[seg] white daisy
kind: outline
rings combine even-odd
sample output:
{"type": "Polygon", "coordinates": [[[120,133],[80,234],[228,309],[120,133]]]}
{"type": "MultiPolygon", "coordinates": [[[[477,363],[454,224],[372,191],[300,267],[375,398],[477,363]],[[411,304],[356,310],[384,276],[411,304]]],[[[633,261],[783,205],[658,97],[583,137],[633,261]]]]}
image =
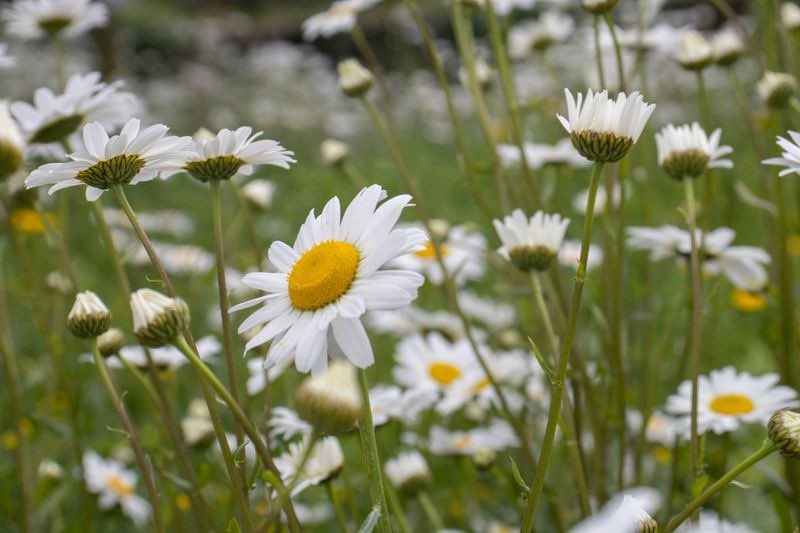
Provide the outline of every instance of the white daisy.
{"type": "Polygon", "coordinates": [[[798,88],[797,80],[794,76],[788,73],[780,72],[767,71],[762,78],[757,84],[756,88],[760,98],[767,106],[774,108],[780,108],[785,106],[796,92],[798,88]]]}
{"type": "Polygon", "coordinates": [[[214,427],[205,401],[200,399],[195,398],[189,404],[186,416],[180,420],[180,427],[186,444],[192,447],[208,444],[214,438],[214,427]]]}
{"type": "Polygon", "coordinates": [[[323,483],[335,477],[342,469],[344,462],[344,455],[338,440],[334,437],[327,437],[317,440],[308,455],[306,450],[310,443],[307,436],[301,441],[291,443],[287,452],[274,459],[275,465],[278,469],[284,482],[288,484],[295,483],[290,493],[294,497],[308,487],[323,483]],[[306,455],[308,456],[300,472],[297,471],[306,455]]]}
{"type": "Polygon", "coordinates": [[[609,531],[614,531],[620,533],[637,533],[647,529],[643,529],[644,524],[656,524],[650,515],[656,512],[661,504],[662,498],[656,489],[645,487],[634,487],[612,497],[596,513],[572,527],[569,533],[605,533],[609,531]]]}
{"type": "Polygon", "coordinates": [[[350,204],[342,217],[338,198],[331,199],[317,218],[312,210],[301,227],[293,247],[279,241],[269,247],[268,258],[279,272],[259,272],[246,275],[242,282],[252,288],[264,291],[266,295],[232,307],[231,312],[263,303],[263,307],[246,319],[238,328],[241,333],[264,323],[263,327],[246,345],[246,351],[272,340],[265,365],[271,366],[293,357],[298,371],[319,373],[325,370],[329,352],[339,351],[358,367],[364,368],[374,363],[373,352],[360,318],[367,310],[388,310],[404,307],[415,299],[423,277],[409,270],[385,269],[387,263],[398,257],[418,250],[425,239],[424,234],[417,229],[396,229],[395,224],[412,197],[402,194],[378,205],[387,195],[378,184],[362,190],[350,204]]]}
{"type": "Polygon", "coordinates": [[[622,28],[618,30],[618,39],[620,46],[633,50],[637,50],[643,53],[651,51],[656,51],[665,55],[671,54],[677,46],[681,38],[680,33],[680,29],[665,23],[662,23],[646,29],[642,32],[637,28],[626,29],[622,28]]]}
{"type": "Polygon", "coordinates": [[[270,411],[271,416],[267,424],[270,429],[269,434],[270,438],[280,437],[282,440],[287,441],[298,435],[304,437],[311,434],[313,430],[312,426],[301,418],[295,411],[285,407],[276,407],[270,411]]]}
{"type": "Polygon", "coordinates": [[[86,0],[16,0],[3,10],[3,17],[7,23],[6,28],[11,35],[25,39],[37,39],[47,36],[63,35],[69,38],[77,37],[94,28],[104,26],[108,18],[108,9],[103,3],[86,0]]]}
{"type": "Polygon", "coordinates": [[[7,100],[0,100],[0,182],[15,173],[21,167],[23,162],[26,143],[24,138],[17,123],[11,116],[9,109],[9,104],[7,100]]]}
{"type": "MultiPolygon", "coordinates": [[[[478,232],[471,231],[462,225],[452,227],[446,237],[440,241],[440,249],[445,267],[456,284],[460,286],[470,280],[475,280],[483,278],[485,271],[486,238],[478,232]]],[[[444,283],[444,276],[437,260],[434,248],[429,239],[424,242],[424,248],[398,258],[393,264],[398,268],[412,270],[423,274],[427,280],[436,285],[444,283]]],[[[421,228],[419,224],[408,227],[421,228]]]]}
{"type": "Polygon", "coordinates": [[[336,34],[350,31],[356,26],[358,14],[379,3],[382,0],[337,0],[325,11],[314,15],[303,22],[302,27],[304,40],[312,41],[320,37],[330,37],[336,34]]]}
{"type": "Polygon", "coordinates": [[[800,6],[793,2],[786,1],[781,4],[780,17],[780,21],[788,30],[793,31],[800,29],[800,6]]]}
{"type": "Polygon", "coordinates": [[[519,440],[508,423],[499,419],[495,419],[486,427],[477,428],[467,431],[460,431],[450,432],[439,426],[433,426],[430,431],[428,446],[430,453],[437,455],[466,455],[470,456],[483,451],[498,451],[506,448],[519,446],[519,440]]]}
{"type": "Polygon", "coordinates": [[[499,254],[511,262],[519,269],[526,272],[533,270],[543,271],[547,269],[552,261],[557,256],[570,219],[563,218],[558,214],[546,214],[542,211],[538,211],[528,218],[521,209],[516,209],[502,220],[495,219],[493,223],[502,245],[498,250],[499,254]]]}
{"type": "Polygon", "coordinates": [[[711,510],[702,510],[697,521],[688,520],[680,525],[675,533],[707,533],[711,532],[718,533],[758,533],[758,531],[743,523],[733,523],[718,516],[717,513],[711,510]]]}
{"type": "Polygon", "coordinates": [[[109,509],[119,504],[124,514],[133,520],[136,525],[141,527],[148,522],[151,514],[151,508],[149,502],[136,494],[137,474],[133,471],[126,469],[122,463],[114,460],[105,460],[93,451],[86,451],[83,457],[83,476],[88,491],[95,494],[99,494],[99,507],[104,510],[109,509]]]}
{"type": "Polygon", "coordinates": [[[402,386],[415,389],[434,391],[445,391],[459,380],[476,372],[479,367],[470,343],[464,338],[451,343],[435,331],[425,336],[416,335],[402,339],[396,346],[395,359],[397,364],[393,370],[394,379],[402,386]]]}
{"type": "MultiPolygon", "coordinates": [[[[188,363],[188,359],[174,346],[168,345],[157,348],[148,348],[151,356],[156,367],[162,370],[174,370],[188,363]]],[[[114,355],[106,358],[106,364],[111,368],[124,368],[124,363],[118,359],[121,357],[134,367],[145,369],[149,367],[145,348],[139,345],[129,345],[121,348],[118,355],[114,355]]],[[[213,361],[215,356],[221,352],[222,348],[220,341],[215,336],[206,336],[197,340],[196,345],[200,358],[207,362],[213,361]]],[[[94,359],[91,354],[83,354],[79,356],[79,361],[93,363],[94,359]]]]}
{"type": "Polygon", "coordinates": [[[683,36],[678,49],[675,55],[675,59],[680,65],[689,70],[700,70],[712,62],[714,57],[714,52],[710,43],[699,33],[695,31],[686,31],[683,36]]]}
{"type": "Polygon", "coordinates": [[[251,205],[260,210],[265,210],[271,207],[276,188],[275,182],[264,179],[254,179],[246,183],[242,188],[242,193],[251,205]]]}
{"type": "MultiPolygon", "coordinates": [[[[207,274],[215,265],[215,257],[211,252],[191,244],[174,244],[156,241],[151,242],[166,271],[177,276],[196,274],[207,274]]],[[[125,254],[124,259],[129,264],[140,267],[149,267],[151,262],[146,250],[140,241],[131,239],[130,243],[131,247],[125,254]]]]}
{"type": "Polygon", "coordinates": [[[392,420],[397,420],[407,424],[415,422],[419,414],[433,405],[438,398],[438,394],[434,391],[416,388],[404,390],[394,385],[375,385],[369,392],[373,423],[376,428],[392,420]]]}
{"type": "Polygon", "coordinates": [[[682,436],[678,429],[678,420],[660,411],[654,411],[648,419],[645,428],[645,439],[649,442],[661,445],[670,448],[674,445],[677,437],[682,436]]]}
{"type": "MultiPolygon", "coordinates": [[[[178,239],[183,239],[195,234],[195,223],[192,217],[182,211],[175,209],[161,209],[152,211],[142,210],[136,212],[137,220],[140,226],[149,234],[163,234],[178,239]]],[[[128,229],[132,232],[132,227],[128,218],[121,209],[107,207],[103,209],[103,217],[110,226],[128,229]]]]}
{"type": "Polygon", "coordinates": [[[137,97],[130,92],[119,90],[123,85],[122,80],[108,84],[100,81],[102,77],[98,71],[85,74],[74,74],[67,82],[63,93],[56,94],[48,88],[42,87],[34,91],[33,104],[17,100],[11,104],[11,112],[19,122],[22,129],[31,143],[59,143],[82,126],[91,122],[98,122],[107,130],[112,130],[123,124],[139,111],[141,105],[137,97]]]}
{"type": "Polygon", "coordinates": [[[629,95],[620,92],[615,100],[610,100],[606,90],[596,94],[590,89],[585,97],[579,92],[577,102],[569,90],[565,89],[568,107],[567,119],[557,114],[558,119],[569,134],[573,144],[580,154],[592,161],[605,162],[614,162],[623,158],[638,139],[655,108],[655,104],[646,104],[639,92],[634,92],[629,95]]]}
{"type": "Polygon", "coordinates": [[[263,132],[254,133],[250,127],[242,126],[235,130],[222,129],[213,137],[196,139],[191,149],[194,153],[186,159],[184,168],[190,175],[203,182],[229,179],[237,175],[251,175],[255,166],[268,164],[288,169],[291,163],[297,162],[292,158],[293,152],[285,149],[281,144],[273,140],[257,140],[263,132]]]}
{"type": "MultiPolygon", "coordinates": [[[[497,331],[511,327],[516,323],[516,310],[514,306],[508,303],[494,301],[477,295],[476,293],[470,290],[461,289],[457,294],[459,306],[466,317],[481,323],[489,329],[493,331],[497,331]]],[[[485,336],[483,331],[477,330],[473,330],[476,335],[476,340],[482,340],[485,336]]]]}
{"type": "Polygon", "coordinates": [[[409,491],[426,484],[432,476],[424,457],[418,451],[402,452],[396,458],[386,461],[384,468],[387,477],[393,485],[402,491],[409,491]]]}
{"type": "Polygon", "coordinates": [[[424,334],[435,330],[451,340],[462,337],[464,333],[462,321],[457,315],[444,310],[428,311],[413,305],[401,309],[390,311],[374,311],[367,314],[367,323],[374,332],[393,335],[401,338],[412,334],[424,334]]]}
{"type": "Polygon", "coordinates": [[[544,50],[554,44],[566,41],[572,33],[574,28],[574,20],[560,11],[551,9],[542,13],[538,19],[533,20],[529,19],[515,25],[510,29],[508,39],[509,53],[511,57],[518,58],[526,57],[532,50],[544,50]]]}
{"type": "MultiPolygon", "coordinates": [[[[575,148],[569,138],[565,138],[552,145],[524,142],[525,157],[529,168],[538,169],[546,165],[566,165],[577,168],[586,167],[592,163],[581,155],[575,148]]],[[[521,164],[520,150],[516,145],[506,144],[497,144],[497,152],[502,164],[507,167],[516,166],[521,164]]]]}
{"type": "Polygon", "coordinates": [[[51,185],[49,193],[68,187],[87,184],[86,197],[89,201],[95,200],[107,189],[113,185],[134,184],[156,178],[160,172],[169,172],[180,167],[188,154],[186,150],[192,140],[188,137],[164,136],[169,129],[160,123],[140,130],[140,121],[134,118],[127,122],[120,133],[110,138],[100,123],[94,122],[84,126],[83,135],[86,151],[80,151],[67,155],[72,160],[64,163],[52,163],[46,164],[33,171],[24,182],[28,189],[44,185],[51,185]]]}
{"type": "MultiPolygon", "coordinates": [[[[558,263],[562,266],[577,270],[580,257],[582,242],[575,240],[568,240],[563,242],[558,255],[558,263]]],[[[601,265],[603,261],[603,251],[601,247],[595,244],[590,244],[586,268],[589,271],[601,265]]]]}
{"type": "MultiPolygon", "coordinates": [[[[253,359],[247,361],[249,375],[246,386],[249,395],[255,395],[264,390],[268,384],[274,382],[292,362],[288,358],[284,363],[266,368],[264,360],[260,359],[253,359]]],[[[218,310],[214,310],[218,315],[218,310]]]]}
{"type": "Polygon", "coordinates": [[[783,176],[788,174],[795,173],[800,174],[800,133],[793,131],[789,131],[790,140],[780,136],[777,137],[777,144],[783,151],[781,157],[771,158],[762,161],[763,164],[769,165],[784,166],[785,168],[779,172],[779,176],[783,176]]]}
{"type": "Polygon", "coordinates": [[[690,125],[675,126],[670,123],[655,135],[659,164],[672,178],[680,180],[686,177],[694,178],[703,174],[707,168],[733,168],[733,162],[722,157],[733,152],[731,146],[720,146],[721,129],[717,129],[708,137],[699,123],[695,122],[690,125]]]}
{"type": "Polygon", "coordinates": [[[739,33],[731,27],[727,27],[715,33],[712,39],[711,44],[715,61],[718,65],[727,66],[732,64],[745,53],[746,49],[745,44],[743,43],[739,33]]]}
{"type": "MultiPolygon", "coordinates": [[[[773,413],[785,407],[794,407],[799,405],[796,391],[786,386],[778,385],[780,378],[777,374],[771,373],[756,377],[747,372],[738,373],[732,365],[722,369],[711,371],[708,376],[700,376],[698,384],[698,432],[701,434],[709,430],[719,434],[735,431],[742,423],[760,423],[765,425],[773,413]]],[[[679,385],[677,393],[669,397],[666,404],[666,411],[679,418],[679,430],[685,436],[689,434],[690,425],[692,390],[691,381],[687,380],[679,385]]]]}

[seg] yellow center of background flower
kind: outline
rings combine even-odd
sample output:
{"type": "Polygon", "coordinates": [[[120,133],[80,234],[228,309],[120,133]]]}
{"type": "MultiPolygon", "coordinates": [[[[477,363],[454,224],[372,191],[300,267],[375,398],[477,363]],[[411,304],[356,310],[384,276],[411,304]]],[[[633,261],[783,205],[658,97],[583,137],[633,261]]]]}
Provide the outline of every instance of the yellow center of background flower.
{"type": "MultiPolygon", "coordinates": [[[[416,256],[425,259],[429,259],[433,260],[436,256],[436,252],[434,247],[432,241],[426,241],[424,244],[424,248],[414,253],[416,256]]],[[[439,246],[442,257],[446,257],[449,253],[449,249],[447,245],[443,244],[439,246]]]]}
{"type": "Polygon", "coordinates": [[[739,311],[744,312],[755,312],[763,310],[767,307],[768,302],[766,297],[763,294],[753,293],[740,289],[736,289],[731,292],[730,299],[732,306],[739,311]]]}
{"type": "Polygon", "coordinates": [[[474,386],[473,384],[472,391],[474,393],[478,393],[490,385],[491,381],[487,378],[485,378],[477,382],[474,386]]]}
{"type": "Polygon", "coordinates": [[[716,396],[710,403],[710,409],[718,413],[728,415],[739,415],[748,413],[754,410],[754,403],[749,397],[739,394],[724,394],[716,396]]]}
{"type": "Polygon", "coordinates": [[[326,241],[315,246],[303,254],[293,267],[288,278],[288,289],[290,300],[295,308],[305,311],[314,311],[334,302],[347,292],[356,276],[359,259],[359,252],[352,244],[341,241],[326,241]]]}
{"type": "Polygon", "coordinates": [[[435,381],[442,385],[449,385],[454,381],[459,378],[462,374],[459,368],[450,363],[435,361],[429,367],[429,374],[435,381]]]}
{"type": "Polygon", "coordinates": [[[461,435],[454,438],[452,442],[452,446],[456,449],[463,450],[470,446],[472,442],[471,436],[467,435],[461,435]]]}
{"type": "Polygon", "coordinates": [[[119,496],[124,497],[128,497],[134,493],[134,487],[129,483],[120,477],[121,476],[113,475],[108,477],[106,481],[109,488],[111,490],[119,496]]]}

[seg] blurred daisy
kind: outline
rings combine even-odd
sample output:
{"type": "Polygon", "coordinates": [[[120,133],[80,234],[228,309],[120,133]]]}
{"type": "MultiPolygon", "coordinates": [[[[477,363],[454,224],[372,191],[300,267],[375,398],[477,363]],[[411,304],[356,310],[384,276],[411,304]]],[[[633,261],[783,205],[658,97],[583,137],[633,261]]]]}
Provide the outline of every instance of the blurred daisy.
{"type": "MultiPolygon", "coordinates": [[[[461,289],[457,294],[458,303],[461,310],[467,318],[479,322],[491,330],[495,331],[511,327],[516,323],[516,311],[514,306],[510,304],[491,300],[477,295],[474,291],[461,289]]],[[[479,339],[483,336],[483,332],[475,331],[479,339]]]]}
{"type": "Polygon", "coordinates": [[[413,305],[401,309],[389,311],[374,311],[367,314],[367,322],[371,329],[378,333],[389,334],[400,337],[416,334],[424,334],[434,331],[438,332],[450,340],[458,339],[464,335],[463,324],[458,316],[450,312],[441,310],[433,311],[427,311],[413,305]]]}
{"type": "Polygon", "coordinates": [[[120,133],[110,138],[101,124],[96,121],[87,125],[82,129],[86,151],[80,151],[67,155],[72,160],[64,163],[52,163],[46,164],[33,171],[25,180],[27,189],[50,184],[49,193],[71,186],[86,185],[86,199],[93,202],[106,190],[114,185],[134,184],[155,179],[160,172],[174,170],[180,167],[187,154],[186,150],[192,140],[187,137],[164,136],[169,128],[159,124],[140,130],[140,121],[134,118],[127,122],[120,133]]]}
{"type": "MultiPolygon", "coordinates": [[[[540,144],[525,142],[524,147],[526,160],[529,168],[538,169],[546,165],[566,165],[577,168],[586,167],[592,163],[581,155],[575,148],[569,138],[565,138],[552,145],[548,144],[540,144]]],[[[521,164],[520,150],[516,145],[506,144],[497,144],[497,152],[502,164],[507,167],[517,166],[521,164]]]]}
{"type": "Polygon", "coordinates": [[[675,126],[670,123],[655,135],[659,165],[674,179],[695,178],[701,176],[707,168],[733,168],[733,162],[722,157],[733,152],[731,146],[720,146],[721,129],[717,129],[708,137],[699,123],[695,122],[690,125],[675,126]]]}
{"type": "Polygon", "coordinates": [[[284,363],[266,368],[264,360],[260,359],[253,359],[247,361],[249,375],[246,386],[249,395],[255,395],[264,390],[268,384],[275,381],[291,363],[291,359],[287,359],[284,363]]]}
{"type": "Polygon", "coordinates": [[[711,63],[714,57],[712,45],[699,33],[695,31],[686,31],[683,36],[675,56],[675,60],[684,68],[688,70],[700,70],[711,63]]]}
{"type": "MultiPolygon", "coordinates": [[[[450,229],[445,238],[440,241],[440,249],[445,267],[456,284],[460,286],[469,280],[481,279],[485,273],[485,262],[486,240],[482,234],[468,230],[465,226],[458,225],[450,229]]],[[[398,268],[412,270],[423,274],[427,280],[436,285],[444,283],[444,276],[436,258],[436,253],[433,245],[429,239],[424,244],[424,248],[397,258],[393,264],[398,268]]],[[[410,227],[421,228],[419,224],[410,227]]]]}
{"type": "Polygon", "coordinates": [[[15,0],[12,4],[4,9],[3,16],[6,22],[6,29],[10,34],[23,39],[37,39],[47,36],[53,37],[63,35],[69,38],[73,38],[83,34],[94,28],[104,26],[108,18],[108,9],[103,3],[86,0],[15,0]]]}
{"type": "Polygon", "coordinates": [[[242,188],[242,192],[244,196],[250,204],[252,206],[260,210],[265,210],[271,207],[276,187],[275,183],[271,181],[263,179],[254,179],[246,183],[242,188]]]}
{"type": "MultiPolygon", "coordinates": [[[[137,220],[142,228],[149,234],[161,234],[180,239],[189,237],[195,232],[195,223],[189,215],[177,209],[162,209],[151,211],[144,210],[136,212],[137,220]]],[[[103,208],[103,215],[107,223],[111,226],[133,230],[129,220],[123,210],[115,208],[103,208]]]]}
{"type": "MultiPolygon", "coordinates": [[[[773,413],[785,407],[794,407],[799,405],[796,391],[786,386],[778,385],[780,378],[777,374],[771,373],[756,377],[747,372],[738,373],[734,367],[728,366],[722,369],[711,371],[709,376],[699,376],[698,393],[698,430],[700,434],[710,430],[717,434],[721,434],[734,431],[743,423],[761,423],[765,425],[773,413]]],[[[666,411],[675,416],[680,417],[679,424],[681,433],[687,436],[690,428],[692,386],[690,381],[686,380],[679,385],[677,393],[669,397],[666,404],[666,411]]]]}
{"type": "Polygon", "coordinates": [[[713,510],[702,510],[697,521],[687,521],[681,524],[676,530],[677,533],[707,533],[711,532],[722,533],[758,533],[758,531],[743,523],[733,523],[720,517],[713,510]]]}
{"type": "Polygon", "coordinates": [[[469,342],[464,338],[451,343],[435,331],[423,337],[418,335],[404,338],[397,344],[395,354],[396,365],[393,370],[393,375],[398,384],[409,388],[433,391],[444,391],[479,368],[477,360],[469,342]]]}
{"type": "Polygon", "coordinates": [[[788,131],[791,141],[778,135],[777,145],[783,150],[781,157],[771,158],[762,161],[763,164],[787,167],[779,172],[779,176],[783,176],[788,174],[795,173],[800,174],[800,133],[793,131],[788,131]]]}
{"type": "Polygon", "coordinates": [[[761,311],[767,308],[769,304],[766,294],[762,292],[749,291],[741,289],[734,289],[730,294],[730,303],[737,311],[749,313],[761,311]]]}
{"type": "Polygon", "coordinates": [[[182,434],[187,445],[191,447],[198,447],[210,443],[214,437],[214,427],[205,401],[195,398],[189,404],[186,416],[180,420],[180,425],[182,434]]]}
{"type": "Polygon", "coordinates": [[[759,82],[757,83],[756,88],[760,98],[766,105],[772,108],[782,108],[787,104],[797,91],[798,87],[796,78],[791,74],[780,72],[767,71],[759,82]]]}
{"type": "Polygon", "coordinates": [[[399,387],[392,385],[375,385],[369,392],[374,427],[382,425],[392,420],[396,420],[406,423],[415,422],[419,414],[435,403],[438,398],[437,392],[418,388],[403,390],[399,387]]]}
{"type": "MultiPolygon", "coordinates": [[[[595,215],[604,213],[609,203],[609,195],[604,186],[600,185],[596,191],[594,211],[595,215]]],[[[588,203],[589,189],[584,189],[573,197],[572,204],[573,209],[579,213],[585,214],[588,203]]],[[[620,202],[623,188],[619,183],[614,183],[610,197],[610,205],[614,207],[618,206],[620,202]]],[[[630,197],[630,188],[626,186],[625,189],[626,198],[630,197]]]]}
{"type": "Polygon", "coordinates": [[[517,24],[510,29],[508,38],[509,44],[509,54],[515,58],[524,58],[534,50],[545,50],[554,44],[566,41],[572,33],[574,28],[574,20],[569,16],[564,14],[560,11],[551,9],[544,12],[535,20],[526,20],[517,24]]]}
{"type": "Polygon", "coordinates": [[[24,138],[17,123],[11,116],[9,109],[9,104],[7,100],[0,100],[0,182],[11,176],[21,168],[24,158],[24,154],[26,143],[24,138]]]}
{"type": "Polygon", "coordinates": [[[660,506],[662,498],[657,490],[647,487],[634,487],[614,496],[609,500],[594,514],[571,528],[569,533],[605,533],[611,531],[622,533],[637,533],[641,531],[649,531],[657,526],[650,514],[656,512],[660,506]]]}
{"type": "Polygon", "coordinates": [[[799,6],[793,2],[786,1],[781,4],[780,17],[780,22],[789,30],[793,32],[800,29],[800,6],[799,6]]]}
{"type": "Polygon", "coordinates": [[[498,16],[505,17],[515,10],[529,10],[533,8],[535,4],[535,0],[478,0],[482,3],[491,2],[495,12],[498,16]]]}
{"type": "MultiPolygon", "coordinates": [[[[167,272],[175,275],[204,274],[209,272],[215,265],[215,259],[212,253],[197,246],[189,244],[175,244],[153,241],[153,246],[167,272]]],[[[151,263],[146,250],[139,241],[131,240],[133,251],[126,253],[125,260],[130,264],[141,267],[149,267],[151,263]]]]}
{"type": "Polygon", "coordinates": [[[276,466],[280,472],[285,484],[294,484],[290,495],[295,496],[307,488],[333,479],[342,469],[344,462],[344,455],[338,440],[334,437],[325,437],[314,442],[311,451],[307,453],[307,448],[310,444],[310,437],[305,437],[302,441],[289,444],[288,451],[274,460],[276,466]],[[302,467],[302,471],[298,471],[305,457],[305,463],[302,467]]]}
{"type": "Polygon", "coordinates": [[[270,412],[271,416],[267,424],[270,430],[269,433],[270,438],[280,437],[283,441],[288,441],[298,435],[304,437],[311,434],[313,429],[311,424],[300,418],[296,412],[286,407],[275,407],[270,412]]]}
{"type": "Polygon", "coordinates": [[[329,352],[340,352],[357,367],[364,368],[374,363],[373,351],[360,318],[367,310],[389,310],[405,307],[415,299],[423,278],[417,273],[401,269],[390,270],[383,267],[395,258],[419,250],[425,239],[424,234],[417,229],[396,229],[395,225],[403,209],[412,201],[409,195],[400,195],[378,205],[387,195],[377,184],[360,191],[341,216],[338,197],[331,199],[317,218],[311,210],[292,248],[279,240],[269,247],[268,258],[279,272],[259,272],[245,275],[243,284],[268,294],[232,307],[231,312],[264,304],[238,327],[240,333],[262,324],[263,328],[246,343],[246,351],[272,340],[265,365],[273,366],[293,357],[298,371],[320,373],[326,369],[329,352]]]}
{"type": "Polygon", "coordinates": [[[243,126],[235,130],[222,129],[213,137],[196,139],[191,149],[193,153],[186,160],[184,168],[191,176],[203,182],[214,180],[226,180],[238,175],[251,175],[255,166],[268,164],[288,169],[291,163],[297,162],[292,158],[293,152],[285,149],[281,144],[273,140],[257,140],[263,132],[253,133],[252,128],[243,126]]]}
{"type": "Polygon", "coordinates": [[[91,72],[87,74],[74,74],[67,82],[63,93],[57,95],[47,87],[38,88],[34,93],[33,104],[17,100],[11,104],[11,112],[18,121],[30,143],[56,143],[61,142],[84,125],[93,122],[98,122],[107,130],[112,130],[123,124],[137,112],[141,106],[138,99],[132,93],[120,90],[123,85],[122,80],[108,84],[100,81],[101,77],[100,72],[91,72]]]}
{"type": "Polygon", "coordinates": [[[502,245],[498,250],[499,254],[511,262],[519,269],[525,272],[546,270],[557,255],[569,223],[569,219],[563,218],[558,214],[546,214],[542,211],[538,211],[528,218],[521,209],[516,209],[502,220],[495,219],[493,223],[502,245]]]}
{"type": "Polygon", "coordinates": [[[645,426],[645,437],[648,442],[659,444],[665,447],[671,448],[675,443],[677,437],[681,436],[678,427],[678,423],[677,419],[657,410],[650,415],[645,426]]]}
{"type": "Polygon", "coordinates": [[[93,451],[86,451],[83,457],[83,476],[88,492],[99,495],[99,507],[104,510],[109,509],[118,504],[125,515],[132,519],[137,526],[142,527],[148,522],[151,514],[150,504],[143,498],[136,494],[137,475],[134,471],[126,469],[122,463],[114,460],[105,460],[93,451]]]}
{"type": "MultiPolygon", "coordinates": [[[[157,348],[148,348],[154,364],[160,370],[174,370],[188,363],[186,357],[174,346],[169,345],[157,348]]],[[[123,346],[117,355],[106,358],[107,365],[111,368],[124,368],[123,362],[119,360],[119,356],[133,366],[138,368],[145,369],[149,367],[145,348],[139,345],[123,346]]],[[[201,359],[205,361],[210,361],[222,350],[221,342],[215,336],[206,336],[195,342],[201,359]]],[[[79,357],[79,361],[93,363],[93,358],[91,354],[83,354],[79,357]]]]}
{"type": "Polygon", "coordinates": [[[430,431],[428,446],[430,453],[437,455],[466,455],[470,456],[483,451],[498,451],[506,448],[519,446],[519,440],[509,425],[503,420],[495,419],[486,427],[477,428],[467,431],[459,431],[451,432],[439,426],[433,426],[430,431]]]}
{"type": "Polygon", "coordinates": [[[0,43],[0,69],[8,69],[13,67],[17,65],[17,59],[14,57],[8,54],[8,46],[4,43],[0,43]]]}
{"type": "Polygon", "coordinates": [[[382,0],[337,0],[325,11],[314,15],[303,22],[302,27],[304,40],[312,41],[320,37],[330,37],[336,34],[350,31],[356,26],[358,14],[379,3],[382,0]]]}
{"type": "Polygon", "coordinates": [[[609,99],[607,90],[595,94],[590,88],[584,100],[583,94],[578,93],[577,102],[569,90],[565,89],[568,108],[567,118],[557,115],[558,119],[569,134],[573,144],[580,154],[591,161],[604,162],[614,162],[623,158],[638,139],[655,108],[655,104],[646,104],[639,92],[634,92],[629,95],[619,93],[616,100],[609,99]]]}
{"type": "Polygon", "coordinates": [[[731,65],[745,53],[746,49],[738,32],[729,26],[715,33],[712,39],[711,44],[715,63],[722,66],[727,66],[731,65]]]}
{"type": "Polygon", "coordinates": [[[396,458],[386,461],[384,468],[387,477],[392,484],[401,492],[408,493],[425,486],[431,480],[431,473],[423,456],[418,451],[402,452],[396,458]]]}
{"type": "Polygon", "coordinates": [[[620,46],[628,49],[645,53],[652,51],[656,51],[665,55],[672,53],[677,46],[680,40],[680,29],[668,24],[662,23],[646,29],[642,32],[637,28],[626,29],[622,28],[618,29],[618,38],[620,46]]]}
{"type": "MultiPolygon", "coordinates": [[[[558,263],[562,266],[577,270],[580,257],[582,242],[575,240],[568,240],[563,242],[558,255],[558,263]]],[[[603,261],[603,252],[601,247],[594,244],[590,244],[586,268],[589,271],[596,267],[601,265],[603,261]]]]}

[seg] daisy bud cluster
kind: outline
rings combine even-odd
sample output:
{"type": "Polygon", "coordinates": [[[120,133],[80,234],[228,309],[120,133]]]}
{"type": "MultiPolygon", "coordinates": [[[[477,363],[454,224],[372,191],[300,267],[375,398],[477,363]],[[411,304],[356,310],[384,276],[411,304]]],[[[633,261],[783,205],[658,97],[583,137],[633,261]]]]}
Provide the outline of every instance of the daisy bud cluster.
{"type": "Polygon", "coordinates": [[[151,289],[140,289],[132,294],[130,298],[130,305],[132,310],[134,334],[138,341],[146,347],[157,348],[171,343],[187,328],[190,320],[189,309],[185,302],[178,298],[171,298],[151,289]]]}
{"type": "Polygon", "coordinates": [[[800,459],[800,414],[796,410],[787,408],[780,410],[773,414],[768,423],[768,431],[769,437],[776,445],[783,456],[796,459],[800,459]]]}
{"type": "Polygon", "coordinates": [[[307,378],[300,386],[295,393],[296,407],[298,414],[322,434],[336,435],[347,432],[353,428],[362,410],[362,402],[359,394],[355,367],[346,360],[336,360],[331,362],[326,371],[319,376],[307,378]]]}
{"type": "Polygon", "coordinates": [[[345,95],[352,98],[358,98],[366,94],[369,90],[374,82],[374,78],[371,72],[367,69],[357,60],[350,58],[339,63],[337,68],[339,77],[339,84],[340,88],[345,95]]]}
{"type": "Polygon", "coordinates": [[[89,290],[76,294],[75,302],[67,318],[67,326],[71,333],[77,337],[86,339],[95,338],[107,331],[110,326],[112,316],[110,311],[98,296],[89,290]]]}

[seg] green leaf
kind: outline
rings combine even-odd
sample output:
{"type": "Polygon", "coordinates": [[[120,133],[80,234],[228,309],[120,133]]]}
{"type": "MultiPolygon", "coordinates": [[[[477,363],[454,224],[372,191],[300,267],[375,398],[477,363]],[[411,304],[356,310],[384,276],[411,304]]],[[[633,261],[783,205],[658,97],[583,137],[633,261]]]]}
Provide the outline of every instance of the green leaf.
{"type": "Polygon", "coordinates": [[[359,528],[358,533],[371,533],[377,524],[379,519],[381,515],[381,509],[380,505],[375,505],[372,510],[359,528]]]}
{"type": "Polygon", "coordinates": [[[235,517],[229,521],[229,522],[226,528],[226,533],[241,533],[241,530],[235,517]]]}
{"type": "Polygon", "coordinates": [[[530,492],[530,488],[525,482],[521,475],[517,466],[513,458],[509,456],[509,458],[511,465],[512,474],[524,499],[527,498],[530,492]]]}

